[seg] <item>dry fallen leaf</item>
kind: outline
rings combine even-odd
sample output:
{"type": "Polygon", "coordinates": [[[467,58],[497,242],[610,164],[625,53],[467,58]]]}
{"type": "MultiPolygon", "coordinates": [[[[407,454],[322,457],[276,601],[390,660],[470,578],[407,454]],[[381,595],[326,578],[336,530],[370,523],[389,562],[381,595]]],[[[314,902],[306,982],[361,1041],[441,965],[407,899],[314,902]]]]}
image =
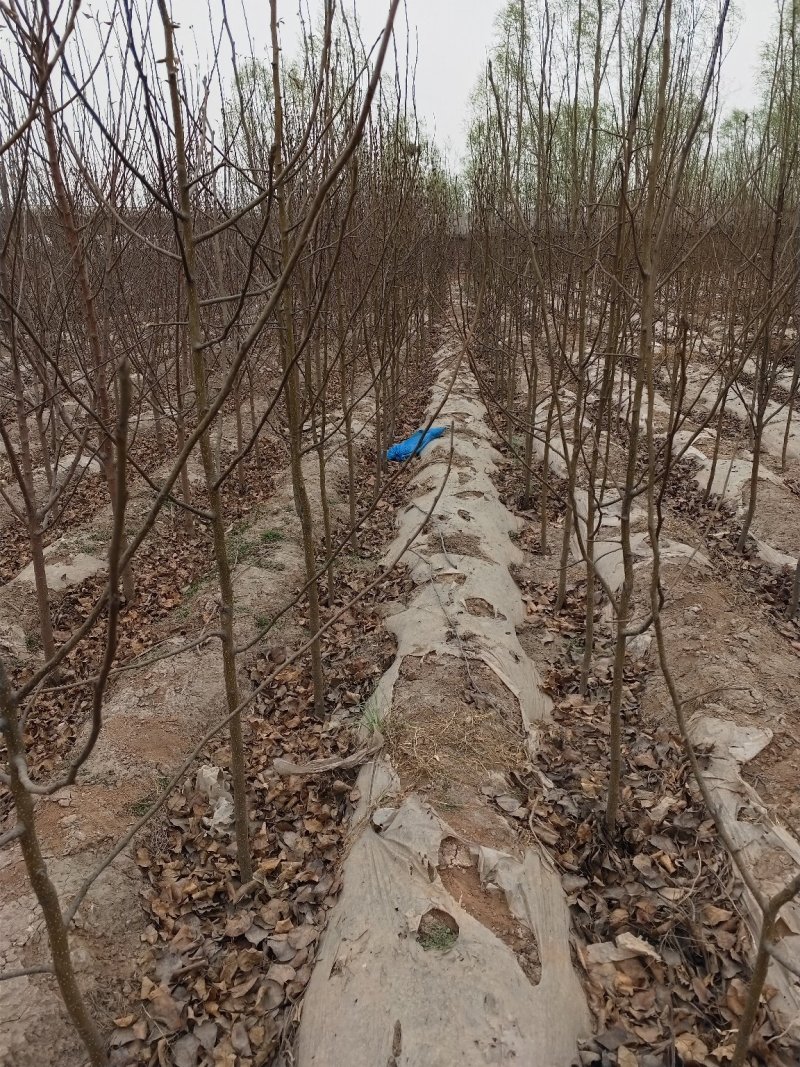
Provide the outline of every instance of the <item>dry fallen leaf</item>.
{"type": "Polygon", "coordinates": [[[201,1046],[199,1041],[195,1034],[185,1034],[176,1041],[172,1046],[172,1056],[175,1067],[197,1067],[199,1060],[201,1046]]]}
{"type": "Polygon", "coordinates": [[[242,911],[235,915],[230,917],[225,925],[224,932],[224,937],[235,938],[241,936],[246,933],[252,924],[253,920],[253,914],[249,911],[242,911]]]}
{"type": "Polygon", "coordinates": [[[181,1006],[165,987],[161,986],[151,992],[148,998],[149,1002],[148,1009],[149,1013],[169,1030],[175,1032],[181,1028],[183,1020],[183,1010],[181,1006]]]}
{"type": "Polygon", "coordinates": [[[618,935],[615,940],[618,948],[628,950],[633,953],[646,956],[656,960],[661,960],[661,957],[657,951],[644,940],[628,932],[623,932],[618,935]]]}
{"type": "Polygon", "coordinates": [[[283,985],[295,978],[296,972],[294,968],[287,964],[277,963],[271,966],[267,972],[267,978],[281,985],[283,985]]]}
{"type": "Polygon", "coordinates": [[[708,1055],[708,1049],[704,1042],[697,1037],[689,1033],[685,1033],[675,1037],[675,1046],[676,1050],[684,1062],[688,1066],[697,1064],[702,1065],[708,1055]]]}
{"type": "Polygon", "coordinates": [[[705,904],[702,910],[703,916],[706,922],[712,926],[716,926],[721,923],[729,921],[733,916],[733,912],[718,907],[712,904],[705,904]]]}
{"type": "Polygon", "coordinates": [[[252,1052],[248,1035],[244,1022],[240,1019],[235,1022],[231,1030],[230,1039],[234,1050],[242,1056],[249,1057],[252,1052]]]}

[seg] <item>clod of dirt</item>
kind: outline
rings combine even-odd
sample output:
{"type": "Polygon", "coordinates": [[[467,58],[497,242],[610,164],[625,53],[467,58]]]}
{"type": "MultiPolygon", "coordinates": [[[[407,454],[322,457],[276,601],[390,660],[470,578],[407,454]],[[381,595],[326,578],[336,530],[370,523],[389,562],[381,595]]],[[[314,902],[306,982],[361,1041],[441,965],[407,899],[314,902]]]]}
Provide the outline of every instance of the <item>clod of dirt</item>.
{"type": "Polygon", "coordinates": [[[424,949],[429,950],[447,951],[455,944],[459,935],[459,926],[455,918],[443,909],[432,907],[421,917],[417,931],[417,939],[424,949]]]}

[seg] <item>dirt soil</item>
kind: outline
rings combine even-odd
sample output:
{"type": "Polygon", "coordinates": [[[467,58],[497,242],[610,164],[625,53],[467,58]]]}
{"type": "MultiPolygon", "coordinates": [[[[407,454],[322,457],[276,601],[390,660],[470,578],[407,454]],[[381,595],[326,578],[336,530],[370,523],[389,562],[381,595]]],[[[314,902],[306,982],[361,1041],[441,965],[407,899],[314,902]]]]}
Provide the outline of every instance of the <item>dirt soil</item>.
{"type": "Polygon", "coordinates": [[[387,725],[387,732],[396,766],[405,785],[423,792],[430,800],[451,806],[453,786],[479,788],[492,773],[520,766],[524,761],[524,737],[517,709],[510,704],[507,690],[491,671],[481,665],[468,666],[458,659],[442,661],[409,659],[404,662],[391,718],[387,725]]]}
{"type": "Polygon", "coordinates": [[[516,956],[521,968],[532,984],[536,985],[541,977],[541,962],[536,941],[529,930],[512,915],[503,893],[483,885],[476,865],[471,863],[466,866],[455,864],[450,865],[442,864],[438,869],[441,880],[448,891],[461,907],[494,933],[497,937],[510,947],[516,956]]]}
{"type": "MultiPolygon", "coordinates": [[[[744,725],[753,724],[773,730],[773,740],[747,767],[746,773],[776,817],[800,837],[800,653],[777,631],[756,598],[733,587],[722,577],[693,574],[690,582],[679,578],[678,568],[669,566],[665,570],[671,592],[664,611],[666,647],[677,687],[692,712],[701,708],[744,725]]],[[[654,671],[642,702],[642,714],[651,725],[669,725],[672,714],[665,685],[659,673],[654,671]]]]}

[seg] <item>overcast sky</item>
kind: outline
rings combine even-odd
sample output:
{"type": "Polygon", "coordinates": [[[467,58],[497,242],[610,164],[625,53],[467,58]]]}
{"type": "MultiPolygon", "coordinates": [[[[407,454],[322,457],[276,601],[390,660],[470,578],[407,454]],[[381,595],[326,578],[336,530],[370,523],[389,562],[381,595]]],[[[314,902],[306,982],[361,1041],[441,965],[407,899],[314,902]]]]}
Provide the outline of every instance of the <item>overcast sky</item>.
{"type": "MultiPolygon", "coordinates": [[[[405,36],[401,25],[407,18],[413,41],[417,41],[418,53],[416,89],[418,113],[452,163],[457,163],[464,143],[470,97],[492,41],[495,20],[505,0],[406,0],[406,15],[399,13],[401,39],[405,36]]],[[[726,107],[749,109],[755,100],[755,66],[771,25],[776,0],[731,0],[738,24],[735,43],[728,34],[729,54],[725,64],[723,86],[726,107]]],[[[269,17],[267,0],[228,0],[228,11],[237,33],[247,36],[240,10],[243,6],[255,46],[266,49],[269,17]]],[[[197,0],[172,0],[176,20],[181,24],[181,36],[194,29],[202,52],[208,18],[205,5],[197,0]]],[[[365,39],[371,41],[377,36],[386,14],[388,0],[354,0],[365,39]]],[[[301,32],[296,0],[279,0],[283,47],[291,54],[301,32]]],[[[221,9],[221,0],[207,0],[213,14],[221,9]]],[[[322,7],[316,0],[309,1],[313,13],[322,7]]],[[[242,51],[246,50],[246,40],[242,40],[242,51]]],[[[344,0],[349,8],[353,0],[344,0]]]]}

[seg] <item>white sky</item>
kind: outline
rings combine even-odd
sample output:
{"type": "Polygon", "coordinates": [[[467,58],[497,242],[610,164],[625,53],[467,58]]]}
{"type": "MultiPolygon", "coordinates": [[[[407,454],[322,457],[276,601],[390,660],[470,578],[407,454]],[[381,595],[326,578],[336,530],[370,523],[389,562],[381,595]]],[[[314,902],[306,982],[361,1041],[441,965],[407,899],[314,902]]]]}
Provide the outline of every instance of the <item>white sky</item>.
{"type": "MultiPolygon", "coordinates": [[[[405,36],[403,27],[407,17],[412,41],[419,42],[416,88],[418,113],[452,163],[457,163],[464,143],[470,97],[492,44],[495,18],[504,5],[504,0],[406,0],[406,14],[398,12],[401,43],[405,36]]],[[[748,110],[755,102],[755,67],[772,23],[776,0],[731,0],[737,28],[735,42],[729,29],[727,44],[731,50],[724,66],[723,91],[725,109],[736,107],[748,110]]],[[[201,54],[208,48],[208,7],[216,24],[223,0],[171,0],[187,56],[195,52],[190,39],[194,34],[201,54]]],[[[242,34],[242,52],[247,50],[244,11],[256,49],[267,47],[269,18],[267,0],[228,0],[228,12],[236,35],[242,34]]],[[[371,43],[383,25],[388,0],[354,0],[365,39],[371,43]]],[[[279,12],[282,22],[282,45],[291,54],[299,37],[300,23],[297,13],[297,0],[279,0],[279,12]]],[[[321,7],[319,0],[308,0],[313,16],[321,7]]],[[[353,0],[344,0],[349,8],[353,0]]]]}
{"type": "MultiPolygon", "coordinates": [[[[405,11],[401,5],[396,26],[399,47],[404,49],[408,22],[412,51],[418,50],[416,92],[418,114],[452,164],[458,164],[465,140],[470,98],[494,40],[494,23],[506,0],[405,0],[405,11]]],[[[185,63],[205,69],[213,50],[209,25],[219,28],[224,1],[240,53],[248,53],[248,27],[255,52],[269,58],[269,0],[170,0],[185,63]]],[[[772,28],[778,0],[732,0],[726,44],[730,50],[723,67],[723,109],[751,109],[755,101],[755,73],[759,56],[772,28]]],[[[373,43],[385,21],[389,0],[338,0],[349,11],[355,5],[365,42],[373,43]]],[[[301,24],[298,14],[298,0],[278,0],[283,47],[290,56],[297,51],[301,24]]],[[[101,19],[107,19],[112,0],[84,0],[83,11],[88,15],[97,11],[101,19]]],[[[303,0],[317,22],[323,0],[303,0]]],[[[145,12],[152,0],[136,0],[135,7],[145,12]]],[[[89,33],[89,26],[79,19],[78,29],[89,33]]],[[[161,38],[160,28],[153,26],[157,43],[161,38]]],[[[0,47],[5,47],[6,34],[1,34],[0,47]]],[[[222,48],[227,57],[227,41],[222,48]]]]}
{"type": "MultiPolygon", "coordinates": [[[[472,94],[493,43],[496,18],[505,5],[505,0],[405,0],[405,10],[401,4],[396,24],[399,51],[410,41],[410,52],[417,55],[416,80],[417,111],[428,135],[433,136],[452,166],[458,167],[464,147],[472,94]]],[[[251,40],[255,54],[269,59],[269,0],[169,0],[178,29],[178,40],[184,63],[201,74],[209,67],[213,53],[211,26],[219,33],[224,2],[240,56],[248,54],[251,40]]],[[[731,50],[725,64],[723,81],[724,109],[750,109],[755,101],[755,71],[758,58],[773,23],[777,0],[730,0],[737,29],[729,28],[727,44],[731,50]]],[[[338,0],[349,11],[355,7],[365,43],[372,45],[384,24],[389,0],[338,0]]],[[[278,0],[282,45],[288,57],[297,54],[301,28],[297,0],[278,0]]],[[[114,0],[83,0],[82,13],[91,20],[95,14],[106,27],[114,0]]],[[[151,7],[156,51],[162,39],[157,10],[152,0],[134,0],[134,8],[143,14],[151,7]]],[[[78,31],[91,54],[98,40],[95,25],[78,20],[78,31]]],[[[317,23],[323,0],[301,0],[317,23]]],[[[0,35],[0,49],[15,48],[4,31],[0,35]]],[[[229,56],[228,42],[223,40],[224,62],[229,56]]]]}
{"type": "Polygon", "coordinates": [[[734,29],[737,38],[733,42],[729,33],[728,44],[730,50],[723,67],[724,75],[723,86],[726,91],[726,105],[731,108],[750,109],[755,101],[756,66],[762,49],[774,24],[776,8],[775,0],[732,0],[732,7],[738,27],[734,29]]]}

